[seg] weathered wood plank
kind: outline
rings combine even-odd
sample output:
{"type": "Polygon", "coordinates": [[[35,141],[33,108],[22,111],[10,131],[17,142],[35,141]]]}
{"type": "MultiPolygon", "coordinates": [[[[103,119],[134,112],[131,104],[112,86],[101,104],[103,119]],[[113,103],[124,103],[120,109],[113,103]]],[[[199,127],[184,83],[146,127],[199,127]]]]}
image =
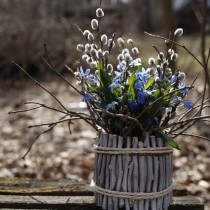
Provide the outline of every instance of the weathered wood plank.
{"type": "Polygon", "coordinates": [[[187,195],[189,196],[183,196],[173,197],[173,201],[170,205],[169,210],[204,210],[204,204],[193,196],[187,195]]]}
{"type": "MultiPolygon", "coordinates": [[[[5,195],[0,195],[0,208],[27,209],[63,209],[86,210],[90,210],[88,209],[96,210],[100,210],[101,208],[95,206],[94,201],[94,197],[92,196],[37,196],[9,195],[11,196],[5,195]]],[[[196,197],[190,196],[181,196],[177,197],[174,197],[173,203],[170,204],[169,210],[203,210],[204,208],[203,204],[197,199],[194,198],[196,197]]]]}
{"type": "Polygon", "coordinates": [[[34,180],[8,179],[0,179],[0,194],[5,195],[75,195],[73,196],[79,195],[83,196],[84,195],[94,195],[89,186],[89,183],[84,181],[80,182],[72,180],[65,179],[57,180],[34,180]]]}
{"type": "MultiPolygon", "coordinates": [[[[10,180],[6,179],[0,179],[0,209],[11,209],[9,210],[20,209],[58,209],[89,210],[100,210],[101,208],[95,206],[94,201],[94,197],[88,182],[79,182],[71,180],[66,179],[58,180],[24,180],[14,179],[10,180]]],[[[175,184],[173,189],[174,199],[173,203],[170,205],[169,210],[204,210],[204,205],[198,200],[192,196],[188,196],[188,191],[181,185],[175,184]]]]}
{"type": "MultiPolygon", "coordinates": [[[[67,179],[53,180],[33,180],[29,179],[24,180],[18,179],[11,179],[1,178],[0,181],[0,195],[60,195],[66,195],[75,196],[79,195],[84,196],[89,196],[93,195],[93,192],[92,192],[88,182],[83,181],[81,182],[76,181],[67,179]]],[[[173,189],[173,195],[176,196],[184,196],[188,195],[188,192],[186,188],[179,184],[174,184],[173,189]]]]}

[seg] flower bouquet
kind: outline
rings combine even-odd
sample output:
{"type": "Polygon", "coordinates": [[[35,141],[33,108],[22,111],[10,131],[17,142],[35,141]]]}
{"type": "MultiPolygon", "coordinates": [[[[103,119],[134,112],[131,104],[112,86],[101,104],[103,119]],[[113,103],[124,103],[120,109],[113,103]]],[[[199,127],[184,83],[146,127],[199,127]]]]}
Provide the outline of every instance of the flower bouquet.
{"type": "MultiPolygon", "coordinates": [[[[116,210],[122,207],[137,209],[167,209],[172,199],[172,179],[173,171],[172,156],[173,148],[180,149],[175,140],[176,136],[187,135],[185,131],[199,121],[209,119],[210,115],[201,115],[207,101],[204,94],[194,104],[187,99],[187,95],[192,88],[196,78],[189,85],[185,83],[185,73],[172,68],[174,62],[179,58],[175,50],[177,46],[182,47],[200,63],[205,71],[206,68],[188,49],[174,41],[184,33],[180,27],[168,38],[152,35],[163,40],[166,48],[164,53],[153,45],[154,49],[157,53],[157,58],[149,58],[148,62],[143,62],[139,56],[139,50],[131,38],[126,39],[113,34],[109,39],[106,34],[102,34],[101,23],[104,17],[104,12],[100,7],[96,11],[96,18],[91,21],[91,30],[83,30],[77,27],[86,41],[77,45],[77,49],[81,54],[81,59],[90,67],[86,69],[79,67],[76,72],[66,66],[75,76],[79,88],[70,83],[54,68],[46,51],[46,57],[42,59],[48,64],[51,69],[78,93],[82,96],[90,113],[75,112],[67,108],[52,94],[17,64],[15,64],[37,84],[51,95],[60,105],[62,109],[61,111],[42,104],[38,105],[64,115],[65,121],[71,122],[75,119],[83,119],[97,130],[98,136],[92,151],[96,152],[94,175],[92,185],[95,195],[95,204],[105,209],[112,209],[116,210]],[[118,49],[119,55],[115,54],[114,48],[118,49]]],[[[49,124],[49,131],[64,120],[59,121],[49,124]]],[[[26,111],[34,110],[33,108],[26,111]]]]}

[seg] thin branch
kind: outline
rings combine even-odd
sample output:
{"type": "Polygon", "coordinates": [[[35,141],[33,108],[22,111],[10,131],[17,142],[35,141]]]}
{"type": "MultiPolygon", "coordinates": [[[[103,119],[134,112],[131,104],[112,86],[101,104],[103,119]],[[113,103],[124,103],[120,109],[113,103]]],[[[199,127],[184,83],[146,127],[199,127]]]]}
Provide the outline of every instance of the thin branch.
{"type": "Polygon", "coordinates": [[[206,62],[206,66],[208,66],[209,59],[210,55],[210,49],[209,47],[207,58],[206,62]]]}
{"type": "Polygon", "coordinates": [[[14,114],[18,113],[31,111],[37,109],[41,108],[43,106],[38,106],[36,107],[31,108],[22,110],[11,111],[7,113],[9,114],[14,114]]]}
{"type": "Polygon", "coordinates": [[[171,127],[172,126],[177,125],[181,125],[188,122],[196,122],[203,119],[206,119],[210,118],[210,115],[206,115],[202,116],[195,117],[188,119],[177,122],[174,122],[167,125],[161,128],[161,130],[163,130],[171,127]]]}
{"type": "Polygon", "coordinates": [[[33,125],[28,125],[28,128],[38,127],[42,126],[46,126],[46,125],[50,127],[53,125],[59,124],[64,122],[73,120],[82,119],[78,117],[71,117],[73,118],[64,119],[52,122],[46,123],[37,124],[33,125]]]}
{"type": "Polygon", "coordinates": [[[181,47],[187,51],[204,69],[206,69],[205,65],[191,52],[187,49],[185,45],[182,45],[177,42],[173,41],[169,39],[158,35],[154,35],[150,33],[146,32],[143,32],[146,34],[153,37],[162,39],[170,42],[175,44],[180,47],[181,47]]]}
{"type": "Polygon", "coordinates": [[[45,54],[48,60],[48,61],[42,56],[41,56],[43,60],[50,68],[52,70],[63,80],[77,92],[82,95],[85,95],[76,88],[65,78],[56,70],[52,63],[47,50],[46,44],[44,44],[45,54]]]}
{"type": "MultiPolygon", "coordinates": [[[[135,122],[135,125],[136,123],[139,127],[144,137],[145,133],[144,129],[142,125],[136,118],[128,116],[129,115],[118,114],[112,113],[104,109],[101,108],[99,109],[94,110],[98,112],[104,113],[112,117],[116,117],[126,120],[130,120],[135,122]]],[[[124,135],[126,136],[129,134],[127,133],[124,135]]]]}
{"type": "MultiPolygon", "coordinates": [[[[44,134],[51,131],[56,125],[55,123],[54,125],[53,125],[49,128],[45,130],[36,136],[30,145],[25,153],[22,157],[22,159],[25,159],[26,155],[27,156],[31,149],[34,144],[39,137],[44,134]]],[[[61,121],[63,119],[67,116],[62,116],[64,117],[60,118],[61,121]]]]}
{"type": "Polygon", "coordinates": [[[32,80],[36,83],[35,84],[42,88],[42,89],[48,93],[51,97],[55,99],[60,106],[67,112],[68,112],[67,108],[61,103],[59,99],[48,90],[35,79],[19,65],[15,62],[14,61],[10,61],[13,63],[21,70],[32,80]]]}
{"type": "Polygon", "coordinates": [[[176,134],[175,132],[176,137],[178,134],[180,136],[181,135],[193,137],[200,138],[205,140],[210,141],[210,139],[206,137],[194,134],[190,134],[186,133],[176,134]]]}
{"type": "Polygon", "coordinates": [[[38,102],[34,102],[28,101],[29,102],[25,102],[25,104],[37,104],[42,106],[43,107],[53,111],[59,112],[63,114],[70,115],[74,115],[82,118],[83,120],[83,117],[89,117],[87,118],[91,117],[86,113],[82,112],[75,112],[68,110],[68,112],[65,112],[61,110],[57,109],[53,107],[50,107],[44,104],[38,102]]]}

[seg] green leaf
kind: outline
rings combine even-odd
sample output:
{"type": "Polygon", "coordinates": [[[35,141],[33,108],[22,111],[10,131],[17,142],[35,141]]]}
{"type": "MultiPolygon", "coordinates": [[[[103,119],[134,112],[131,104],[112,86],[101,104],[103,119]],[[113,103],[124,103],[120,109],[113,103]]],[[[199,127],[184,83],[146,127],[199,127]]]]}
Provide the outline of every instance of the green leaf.
{"type": "Polygon", "coordinates": [[[140,73],[142,70],[142,65],[139,65],[137,69],[140,73]]]}
{"type": "Polygon", "coordinates": [[[153,84],[155,80],[155,78],[154,77],[150,77],[150,78],[145,86],[145,89],[148,89],[152,84],[153,86],[153,84]]]}
{"type": "Polygon", "coordinates": [[[109,103],[113,101],[112,98],[112,94],[110,88],[110,86],[112,82],[111,76],[108,74],[106,70],[104,70],[101,62],[99,62],[98,67],[98,72],[100,80],[101,85],[100,89],[103,93],[104,94],[107,101],[109,103]]]}
{"type": "Polygon", "coordinates": [[[130,77],[128,83],[129,89],[128,87],[128,92],[132,93],[132,97],[131,95],[132,99],[135,99],[135,92],[134,88],[135,80],[135,72],[133,72],[130,77]]]}
{"type": "Polygon", "coordinates": [[[176,149],[180,150],[180,148],[178,144],[169,136],[162,131],[157,131],[158,136],[163,139],[166,143],[176,149]]]}

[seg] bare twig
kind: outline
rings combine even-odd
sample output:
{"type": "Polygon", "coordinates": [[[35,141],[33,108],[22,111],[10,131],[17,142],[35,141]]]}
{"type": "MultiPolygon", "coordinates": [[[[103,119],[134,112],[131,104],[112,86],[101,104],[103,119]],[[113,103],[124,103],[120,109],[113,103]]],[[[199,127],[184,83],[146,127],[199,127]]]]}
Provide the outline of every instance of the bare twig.
{"type": "MultiPolygon", "coordinates": [[[[27,156],[35,142],[37,141],[40,136],[46,133],[51,131],[56,125],[55,123],[54,125],[53,125],[49,128],[43,131],[35,137],[31,144],[30,145],[25,153],[22,157],[22,159],[25,159],[26,155],[27,156]]],[[[64,115],[61,119],[60,117],[60,120],[64,119],[65,117],[64,115]]]]}
{"type": "Polygon", "coordinates": [[[160,128],[162,130],[169,128],[175,125],[183,125],[184,123],[193,122],[197,122],[203,119],[209,119],[210,117],[210,115],[203,115],[205,116],[201,116],[195,117],[188,119],[177,122],[170,123],[165,126],[160,128]]]}
{"type": "Polygon", "coordinates": [[[41,108],[43,106],[38,106],[36,107],[31,108],[22,110],[11,111],[7,113],[9,114],[14,114],[18,113],[31,111],[37,109],[41,108]]]}
{"type": "Polygon", "coordinates": [[[45,43],[44,47],[45,51],[45,54],[47,58],[47,60],[42,56],[41,56],[43,60],[50,68],[52,70],[63,80],[77,92],[81,95],[85,95],[76,88],[65,78],[57,71],[53,65],[49,56],[48,53],[47,48],[45,43]]]}
{"type": "Polygon", "coordinates": [[[32,80],[34,81],[36,85],[37,85],[45,91],[53,98],[55,99],[55,102],[56,100],[58,104],[67,112],[69,112],[65,106],[61,103],[59,99],[48,90],[35,79],[26,71],[19,65],[15,62],[14,61],[10,61],[13,63],[21,70],[32,80]]]}
{"type": "Polygon", "coordinates": [[[43,123],[34,125],[28,125],[28,128],[38,127],[43,126],[47,126],[52,127],[50,126],[55,125],[65,122],[69,121],[68,122],[72,120],[77,120],[82,118],[76,117],[71,117],[73,118],[64,119],[52,122],[47,123],[43,123]]]}
{"type": "Polygon", "coordinates": [[[177,42],[173,41],[169,39],[158,35],[154,35],[150,33],[146,32],[143,32],[146,34],[153,37],[162,39],[173,43],[180,47],[181,47],[191,55],[203,68],[204,70],[206,68],[204,64],[190,51],[187,49],[185,45],[182,45],[177,42]]]}
{"type": "MultiPolygon", "coordinates": [[[[181,136],[180,135],[193,137],[198,138],[204,139],[205,140],[210,141],[210,139],[206,137],[194,134],[184,133],[179,134],[177,133],[173,133],[177,136],[181,136]]],[[[175,138],[174,136],[173,138],[175,138]]]]}
{"type": "MultiPolygon", "coordinates": [[[[130,120],[134,122],[139,127],[141,131],[143,136],[145,135],[145,133],[144,129],[142,125],[138,120],[139,119],[137,119],[133,117],[131,117],[127,115],[122,114],[118,114],[112,113],[104,109],[101,108],[99,109],[94,110],[98,112],[104,113],[112,117],[116,117],[120,118],[124,120],[130,120]]],[[[124,135],[126,136],[129,134],[127,133],[124,135]]]]}

